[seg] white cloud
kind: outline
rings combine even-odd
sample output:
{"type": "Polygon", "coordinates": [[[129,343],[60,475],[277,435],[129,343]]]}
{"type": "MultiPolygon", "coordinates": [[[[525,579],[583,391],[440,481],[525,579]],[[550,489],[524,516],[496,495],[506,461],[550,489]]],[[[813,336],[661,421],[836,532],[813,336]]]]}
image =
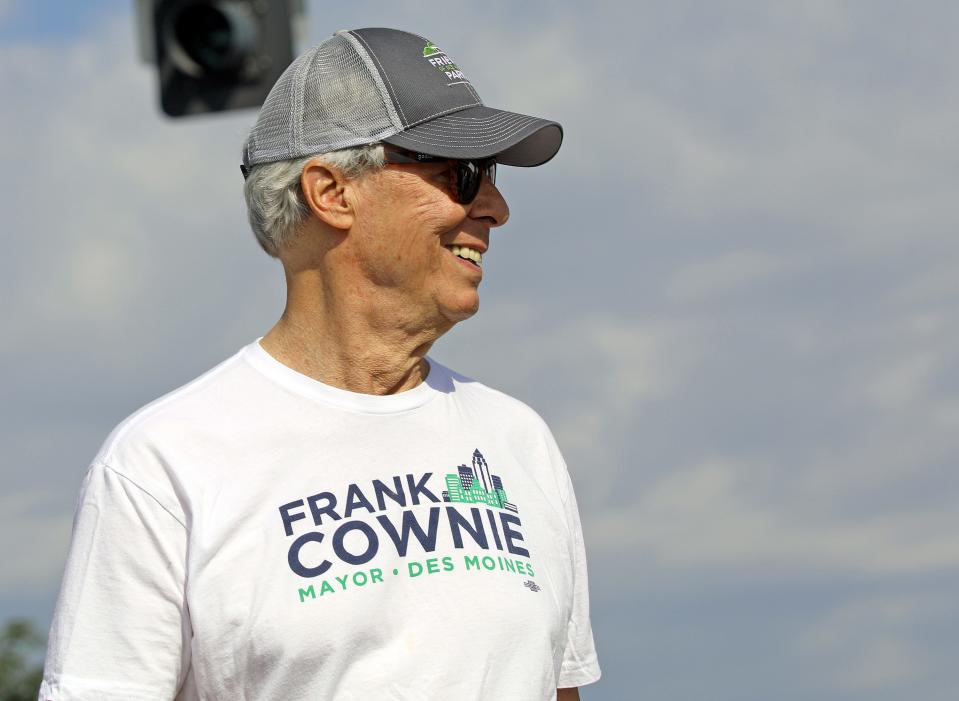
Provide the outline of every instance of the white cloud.
{"type": "Polygon", "coordinates": [[[18,42],[0,48],[0,84],[19,108],[0,117],[0,128],[19,137],[8,142],[10,160],[19,166],[0,175],[6,191],[7,226],[17,234],[13,242],[16,264],[0,284],[5,294],[21,302],[3,307],[4,324],[20,331],[6,336],[0,347],[7,354],[25,353],[43,336],[58,335],[65,351],[72,345],[79,354],[92,352],[86,336],[99,335],[98,356],[116,354],[116,360],[127,364],[131,358],[149,359],[166,324],[182,323],[216,301],[214,295],[235,291],[238,314],[223,323],[233,324],[251,309],[262,312],[263,306],[243,298],[262,286],[258,277],[277,273],[255,245],[246,223],[238,164],[241,144],[254,115],[250,112],[174,122],[158,114],[155,70],[139,62],[127,17],[104,23],[95,35],[52,48],[18,42]],[[150,319],[144,310],[168,309],[150,319]]]}
{"type": "Polygon", "coordinates": [[[844,687],[859,691],[865,691],[881,688],[885,688],[889,685],[923,678],[924,666],[922,656],[913,646],[896,639],[880,639],[871,641],[856,654],[848,669],[839,675],[839,680],[844,687]]]}
{"type": "Polygon", "coordinates": [[[59,255],[48,262],[46,268],[51,284],[40,288],[31,300],[32,311],[37,314],[38,320],[54,324],[76,319],[81,315],[101,321],[122,322],[123,314],[132,311],[132,305],[142,292],[143,271],[148,265],[142,250],[137,251],[136,240],[129,235],[136,233],[132,226],[121,240],[102,231],[99,237],[63,242],[59,255]]]}
{"type": "Polygon", "coordinates": [[[776,466],[740,463],[717,457],[671,473],[640,489],[634,503],[592,514],[587,528],[591,544],[601,553],[630,552],[658,570],[665,568],[701,571],[748,568],[757,576],[771,566],[775,572],[792,571],[822,577],[953,572],[959,570],[959,545],[952,536],[957,522],[952,505],[895,513],[879,512],[856,516],[832,511],[827,504],[818,503],[804,488],[802,474],[789,481],[789,490],[778,495],[766,486],[783,473],[776,466]]]}
{"type": "Polygon", "coordinates": [[[937,622],[956,614],[955,601],[950,597],[932,593],[906,594],[861,595],[839,604],[806,625],[796,639],[796,652],[835,680],[836,685],[844,690],[858,692],[874,692],[921,679],[942,661],[942,656],[921,634],[937,622]]]}
{"type": "MultiPolygon", "coordinates": [[[[708,13],[718,26],[711,25],[698,5],[676,3],[668,9],[643,6],[641,22],[632,7],[602,2],[590,11],[605,27],[584,49],[583,16],[560,9],[536,36],[478,33],[469,54],[490,56],[482,84],[496,85],[497,103],[535,105],[545,113],[559,114],[568,130],[560,168],[583,178],[609,176],[611,169],[681,222],[709,224],[730,236],[728,219],[798,224],[807,247],[815,243],[857,252],[881,251],[889,255],[920,238],[956,248],[949,223],[959,213],[949,182],[957,163],[954,151],[940,148],[959,101],[956,83],[940,79],[944,54],[936,40],[900,46],[895,36],[923,35],[923,31],[889,33],[879,19],[862,11],[820,2],[809,5],[724,3],[708,13]]],[[[925,24],[904,10],[903,24],[925,24]]],[[[779,244],[776,230],[767,232],[779,244]]]]}
{"type": "Polygon", "coordinates": [[[941,317],[948,314],[948,309],[942,304],[959,296],[959,278],[956,274],[953,258],[948,257],[944,260],[930,261],[920,275],[909,276],[896,281],[896,288],[892,290],[889,296],[889,303],[898,307],[925,309],[924,315],[939,313],[939,319],[937,323],[941,324],[946,320],[941,317]]]}
{"type": "Polygon", "coordinates": [[[935,351],[920,351],[901,358],[896,358],[891,362],[877,363],[865,373],[861,383],[861,393],[865,398],[881,407],[901,407],[926,400],[929,382],[943,366],[943,361],[935,351]]]}
{"type": "Polygon", "coordinates": [[[755,291],[756,284],[780,272],[784,267],[784,263],[779,257],[760,251],[744,249],[728,252],[712,258],[688,263],[678,268],[667,285],[666,294],[670,299],[680,302],[710,299],[717,295],[747,287],[755,291]]]}
{"type": "Polygon", "coordinates": [[[4,553],[5,565],[0,570],[0,596],[10,597],[22,592],[35,591],[49,588],[61,574],[65,560],[73,513],[51,512],[52,501],[49,494],[39,489],[0,495],[0,552],[4,553]]]}

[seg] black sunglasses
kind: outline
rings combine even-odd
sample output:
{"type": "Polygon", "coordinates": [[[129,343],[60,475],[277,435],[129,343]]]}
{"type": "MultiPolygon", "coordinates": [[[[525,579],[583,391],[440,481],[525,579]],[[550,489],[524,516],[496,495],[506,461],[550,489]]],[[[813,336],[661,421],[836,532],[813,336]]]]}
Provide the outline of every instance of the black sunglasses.
{"type": "Polygon", "coordinates": [[[462,204],[471,204],[476,197],[482,184],[483,175],[489,178],[491,184],[495,184],[496,172],[496,163],[495,158],[478,159],[455,159],[402,150],[384,149],[386,163],[399,164],[449,162],[451,166],[450,171],[450,186],[456,200],[462,204]]]}

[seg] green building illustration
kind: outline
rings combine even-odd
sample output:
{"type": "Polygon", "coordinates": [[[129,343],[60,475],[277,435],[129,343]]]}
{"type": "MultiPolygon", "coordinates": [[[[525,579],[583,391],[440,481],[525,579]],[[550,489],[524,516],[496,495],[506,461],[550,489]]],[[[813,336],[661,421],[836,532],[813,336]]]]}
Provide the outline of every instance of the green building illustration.
{"type": "Polygon", "coordinates": [[[445,476],[445,480],[447,489],[442,492],[443,501],[450,502],[472,504],[481,504],[497,508],[509,510],[518,513],[518,508],[507,500],[507,496],[500,476],[491,474],[487,463],[481,452],[477,448],[472,455],[472,467],[465,465],[460,465],[455,473],[449,473],[445,476]]]}

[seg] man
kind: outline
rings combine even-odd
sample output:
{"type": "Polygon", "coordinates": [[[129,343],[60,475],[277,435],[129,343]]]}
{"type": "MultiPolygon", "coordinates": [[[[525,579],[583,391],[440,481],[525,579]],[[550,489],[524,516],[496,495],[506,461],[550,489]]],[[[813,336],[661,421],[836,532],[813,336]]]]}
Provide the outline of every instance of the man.
{"type": "Polygon", "coordinates": [[[460,67],[430,40],[389,28],[343,31],[295,60],[273,88],[246,143],[242,167],[250,222],[262,247],[282,261],[288,285],[287,309],[270,331],[209,372],[133,414],[117,427],[94,460],[82,487],[71,548],[51,635],[41,699],[443,699],[579,699],[576,688],[600,678],[589,618],[587,572],[580,520],[568,471],[549,429],[534,411],[516,400],[450,370],[426,355],[437,338],[478,310],[478,289],[491,229],[506,223],[509,209],[494,183],[496,163],[534,167],[552,158],[563,133],[557,123],[484,107],[460,67]]]}

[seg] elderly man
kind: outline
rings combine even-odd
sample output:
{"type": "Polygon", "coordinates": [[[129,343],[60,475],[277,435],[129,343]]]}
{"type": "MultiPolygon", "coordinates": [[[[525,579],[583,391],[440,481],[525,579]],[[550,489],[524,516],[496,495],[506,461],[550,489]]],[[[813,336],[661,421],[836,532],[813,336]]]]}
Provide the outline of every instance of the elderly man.
{"type": "Polygon", "coordinates": [[[557,153],[563,134],[557,123],[484,107],[463,71],[442,49],[421,36],[387,29],[344,30],[301,56],[284,73],[265,102],[246,143],[242,167],[250,222],[261,247],[282,262],[288,286],[287,308],[273,329],[207,373],[131,415],[110,434],[87,473],[78,504],[72,543],[52,631],[40,699],[271,699],[396,700],[578,699],[577,688],[600,677],[589,617],[586,559],[575,494],[561,453],[544,421],[524,404],[445,367],[427,354],[437,338],[476,312],[490,230],[507,222],[509,208],[495,185],[496,164],[538,166],[557,153]]]}

